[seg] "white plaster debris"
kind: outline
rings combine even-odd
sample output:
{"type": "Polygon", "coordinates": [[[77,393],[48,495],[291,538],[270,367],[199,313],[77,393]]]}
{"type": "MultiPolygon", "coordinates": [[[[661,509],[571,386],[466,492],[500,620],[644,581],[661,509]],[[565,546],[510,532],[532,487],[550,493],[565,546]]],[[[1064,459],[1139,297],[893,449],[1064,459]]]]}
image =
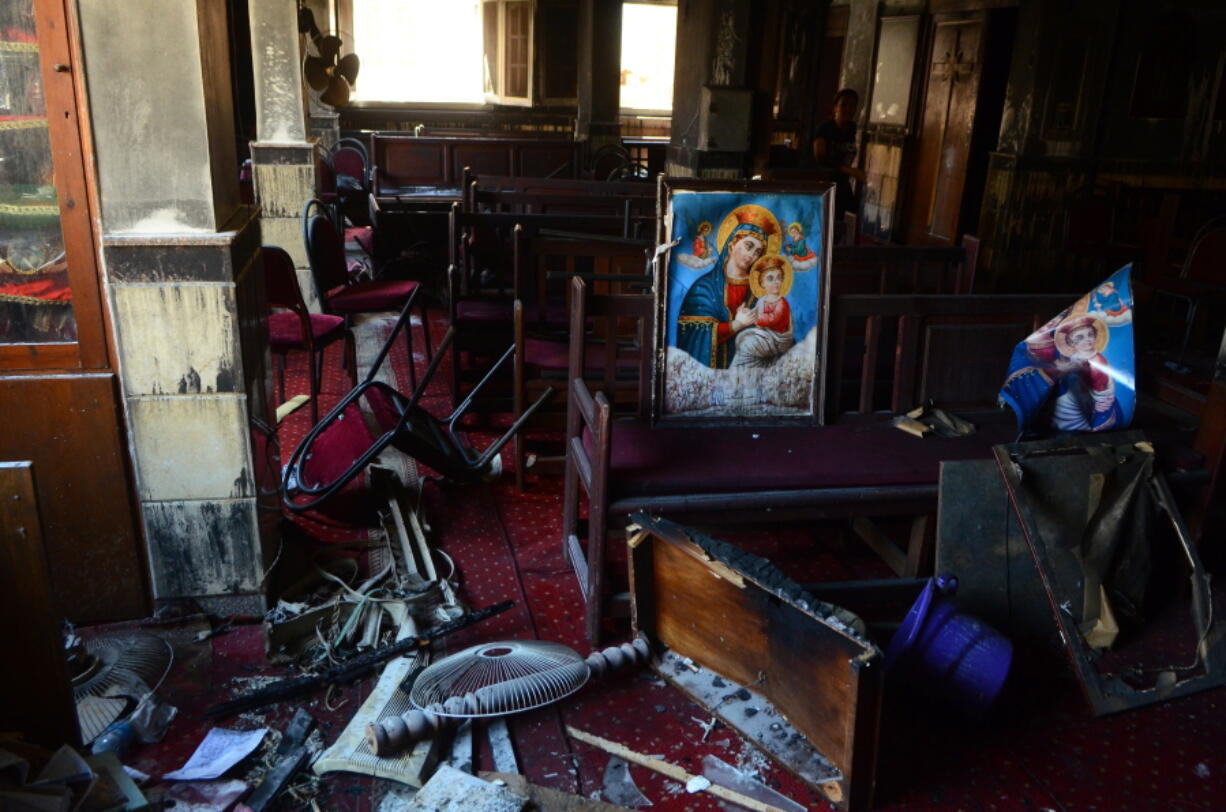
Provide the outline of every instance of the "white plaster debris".
{"type": "Polygon", "coordinates": [[[741,752],[737,756],[735,765],[736,769],[749,777],[764,783],[764,777],[770,769],[770,762],[767,756],[757,747],[747,742],[742,742],[741,752]]]}
{"type": "Polygon", "coordinates": [[[712,785],[712,782],[704,776],[695,776],[686,783],[686,791],[691,794],[706,790],[712,785]]]}
{"type": "Polygon", "coordinates": [[[1197,764],[1195,768],[1195,773],[1199,778],[1206,779],[1210,777],[1210,771],[1207,765],[1203,762],[1197,764]]]}

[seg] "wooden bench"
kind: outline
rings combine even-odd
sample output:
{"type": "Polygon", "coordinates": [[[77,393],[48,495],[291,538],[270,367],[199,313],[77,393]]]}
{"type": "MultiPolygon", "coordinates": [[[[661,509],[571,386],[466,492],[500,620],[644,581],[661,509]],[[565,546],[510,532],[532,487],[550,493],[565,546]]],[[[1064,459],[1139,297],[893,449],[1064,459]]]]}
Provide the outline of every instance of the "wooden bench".
{"type": "Polygon", "coordinates": [[[617,183],[596,181],[474,176],[467,179],[463,204],[466,211],[474,212],[481,211],[517,213],[615,215],[623,217],[625,235],[650,236],[655,234],[656,195],[655,186],[639,183],[617,183]]]}
{"type": "MultiPolygon", "coordinates": [[[[916,438],[882,423],[856,420],[811,428],[772,427],[654,428],[647,423],[644,397],[635,419],[614,421],[611,400],[584,378],[580,358],[570,368],[562,540],[586,600],[587,633],[594,642],[600,637],[605,606],[606,539],[611,518],[640,510],[688,520],[851,518],[894,516],[912,517],[910,540],[904,552],[862,520],[853,527],[901,576],[925,571],[930,554],[941,460],[988,458],[992,445],[1014,439],[1016,432],[1011,416],[999,412],[993,420],[981,420],[976,435],[960,439],[916,438]],[[759,459],[786,460],[784,465],[751,467],[720,464],[718,448],[750,448],[759,459]],[[587,549],[582,544],[579,517],[580,485],[588,495],[587,549]]],[[[836,297],[832,310],[832,324],[846,323],[849,313],[872,312],[875,319],[911,317],[910,325],[898,333],[923,350],[896,354],[900,365],[889,402],[905,402],[903,391],[925,392],[926,382],[959,378],[947,371],[965,363],[968,349],[979,360],[978,346],[949,345],[941,339],[946,323],[974,331],[977,321],[998,330],[1006,313],[1014,318],[1014,344],[1067,303],[1067,297],[1029,296],[960,297],[928,296],[896,297],[836,297]],[[907,382],[921,381],[920,390],[907,390],[907,382]]],[[[582,335],[587,297],[582,280],[573,281],[572,348],[582,335]]],[[[841,370],[851,342],[836,337],[826,367],[841,370]]],[[[998,387],[1009,355],[995,355],[991,386],[998,387]]]]}
{"type": "Polygon", "coordinates": [[[579,176],[582,145],[568,138],[554,137],[419,137],[375,132],[371,137],[371,159],[374,167],[373,188],[379,196],[412,195],[427,190],[449,190],[458,197],[462,192],[462,184],[466,167],[475,173],[502,176],[561,177],[574,178],[579,176]]]}

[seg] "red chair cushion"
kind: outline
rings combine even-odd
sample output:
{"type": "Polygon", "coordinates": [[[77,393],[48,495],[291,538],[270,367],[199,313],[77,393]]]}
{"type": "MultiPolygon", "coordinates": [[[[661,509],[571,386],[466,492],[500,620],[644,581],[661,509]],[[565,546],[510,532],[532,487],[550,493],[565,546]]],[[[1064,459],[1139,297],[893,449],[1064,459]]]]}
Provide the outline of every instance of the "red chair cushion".
{"type": "MultiPolygon", "coordinates": [[[[990,458],[992,445],[1014,441],[1017,431],[1011,421],[981,423],[976,434],[961,439],[917,438],[885,424],[842,424],[824,427],[718,428],[651,428],[639,422],[615,422],[612,440],[610,494],[613,499],[635,496],[658,496],[705,492],[731,493],[738,492],[935,484],[939,481],[940,461],[990,458]]],[[[585,443],[590,449],[590,436],[585,436],[585,443]]]]}
{"type": "Polygon", "coordinates": [[[368,255],[373,255],[374,246],[373,245],[373,227],[369,226],[363,226],[361,227],[350,227],[345,229],[345,234],[346,240],[356,242],[363,251],[368,255]]]}
{"type": "Polygon", "coordinates": [[[400,310],[419,283],[413,280],[380,280],[360,282],[341,288],[329,293],[327,299],[328,309],[337,312],[346,313],[400,310]]]}
{"type": "MultiPolygon", "coordinates": [[[[569,366],[569,345],[561,342],[530,338],[525,340],[525,362],[540,369],[551,370],[567,370],[569,366]]],[[[605,344],[592,342],[585,345],[585,370],[602,370],[605,362],[605,344]]],[[[632,358],[618,358],[617,367],[631,368],[637,366],[637,360],[632,358]]]]}
{"type": "MultiPolygon", "coordinates": [[[[512,303],[508,300],[474,299],[458,301],[456,305],[456,321],[460,324],[487,325],[503,325],[512,323],[512,303]]],[[[547,325],[563,327],[569,325],[569,315],[564,305],[547,305],[545,317],[547,325]]],[[[525,319],[529,324],[538,321],[539,306],[528,304],[525,308],[525,319]]]]}
{"type": "MultiPolygon", "coordinates": [[[[298,314],[291,312],[279,312],[271,314],[268,321],[269,339],[270,346],[275,349],[289,349],[300,348],[304,346],[301,322],[298,314]]],[[[335,334],[344,330],[345,323],[343,317],[326,314],[310,314],[309,319],[314,341],[317,345],[333,338],[335,334]]]]}
{"type": "Polygon", "coordinates": [[[345,410],[328,424],[314,440],[300,467],[301,481],[309,487],[323,486],[334,482],[349,469],[351,465],[369,449],[376,439],[364,421],[358,404],[354,402],[348,405],[345,410]]]}

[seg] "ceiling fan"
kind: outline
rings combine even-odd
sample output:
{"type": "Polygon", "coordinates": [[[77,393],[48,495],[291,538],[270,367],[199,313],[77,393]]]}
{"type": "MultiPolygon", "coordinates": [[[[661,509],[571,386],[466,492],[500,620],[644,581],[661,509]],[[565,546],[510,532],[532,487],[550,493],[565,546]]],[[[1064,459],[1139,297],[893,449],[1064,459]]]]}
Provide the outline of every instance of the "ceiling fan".
{"type": "Polygon", "coordinates": [[[341,56],[340,52],[344,44],[341,38],[333,34],[323,34],[316,24],[313,13],[307,8],[300,8],[298,15],[298,29],[300,34],[307,34],[316,54],[308,54],[303,60],[303,76],[309,87],[320,92],[320,100],[333,107],[341,107],[347,104],[360,67],[360,60],[354,52],[341,56]]]}

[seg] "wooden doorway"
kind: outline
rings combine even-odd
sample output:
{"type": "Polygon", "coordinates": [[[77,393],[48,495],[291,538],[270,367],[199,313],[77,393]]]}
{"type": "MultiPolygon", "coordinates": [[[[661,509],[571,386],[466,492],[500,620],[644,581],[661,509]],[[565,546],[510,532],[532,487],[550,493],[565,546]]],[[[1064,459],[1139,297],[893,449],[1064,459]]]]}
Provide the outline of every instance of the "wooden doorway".
{"type": "Polygon", "coordinates": [[[921,122],[906,219],[908,244],[954,245],[963,233],[975,230],[989,150],[994,149],[999,127],[1015,23],[1014,9],[1006,9],[989,16],[987,12],[958,15],[939,15],[932,21],[921,122]]]}

